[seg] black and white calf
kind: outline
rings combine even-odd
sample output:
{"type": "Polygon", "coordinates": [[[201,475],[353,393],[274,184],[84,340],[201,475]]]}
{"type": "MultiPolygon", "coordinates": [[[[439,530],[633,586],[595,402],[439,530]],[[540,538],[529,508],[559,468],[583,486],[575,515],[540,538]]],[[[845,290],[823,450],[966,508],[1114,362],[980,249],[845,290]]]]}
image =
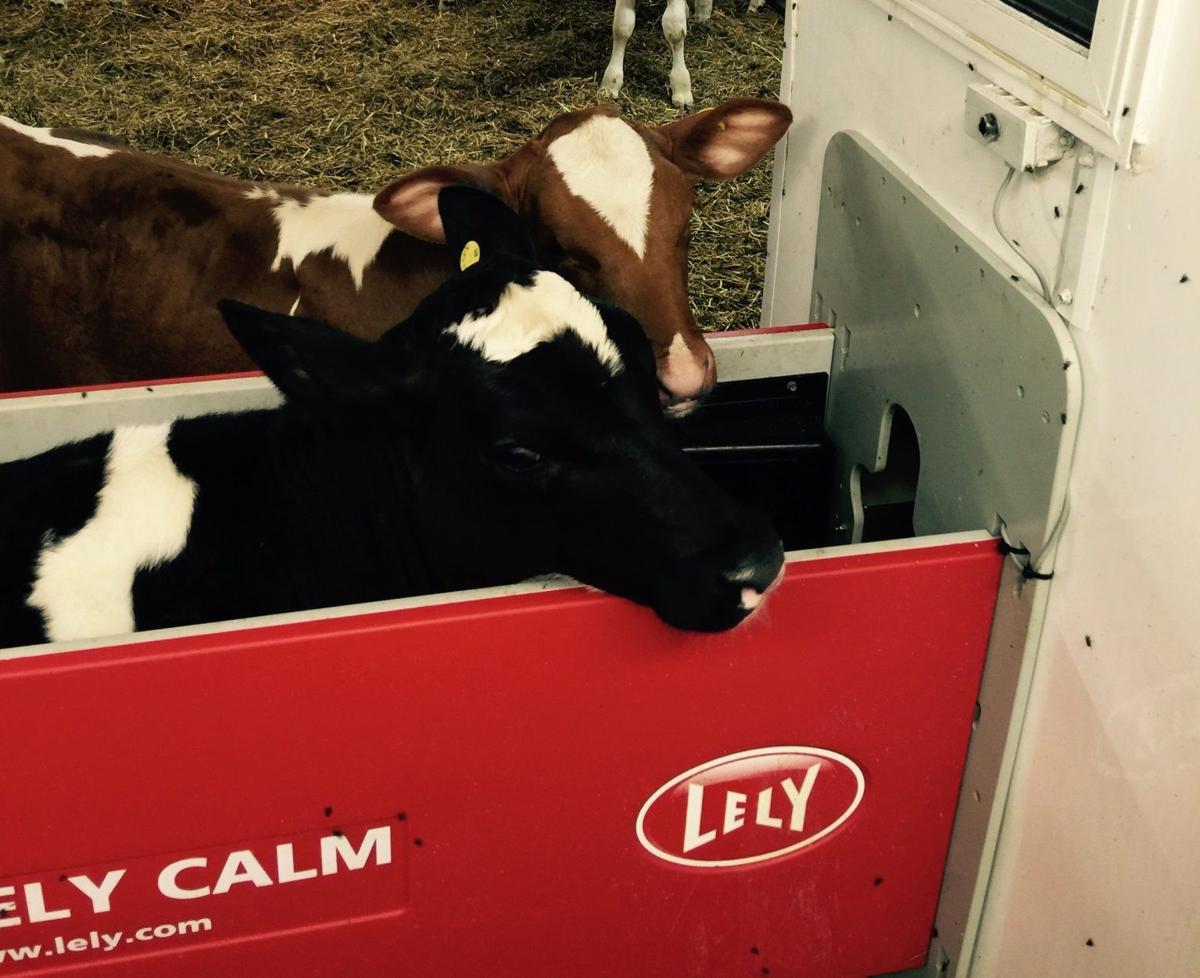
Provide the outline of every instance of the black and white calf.
{"type": "Polygon", "coordinates": [[[764,518],[738,507],[685,458],[661,413],[651,346],[631,316],[586,298],[555,273],[537,268],[528,231],[503,203],[481,190],[454,186],[438,200],[449,241],[465,267],[376,343],[319,324],[228,302],[221,307],[232,333],[286,396],[280,409],[203,416],[162,426],[123,428],[0,466],[0,646],[75,639],[504,583],[556,571],[650,606],[667,622],[688,629],[717,630],[734,626],[753,610],[781,570],[782,545],[764,518]]]}

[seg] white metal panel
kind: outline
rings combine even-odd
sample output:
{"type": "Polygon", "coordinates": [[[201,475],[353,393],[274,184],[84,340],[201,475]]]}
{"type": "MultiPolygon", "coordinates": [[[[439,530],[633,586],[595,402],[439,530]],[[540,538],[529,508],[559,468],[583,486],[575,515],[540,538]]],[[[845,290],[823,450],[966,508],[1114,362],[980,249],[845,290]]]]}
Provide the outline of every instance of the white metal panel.
{"type": "MultiPolygon", "coordinates": [[[[963,111],[969,84],[994,79],[943,53],[909,25],[887,19],[873,3],[862,0],[810,0],[795,7],[786,37],[785,61],[793,64],[788,92],[796,119],[776,154],[775,189],[763,323],[785,322],[809,309],[824,152],[835,132],[858,131],[1007,263],[1012,271],[1037,289],[1035,277],[993,226],[992,207],[1008,168],[990,149],[969,139],[963,129],[963,111]]],[[[1072,290],[1072,303],[1063,310],[1074,322],[1088,313],[1098,280],[1088,274],[1099,258],[1068,233],[1068,215],[1073,225],[1105,200],[1112,174],[1096,166],[1096,155],[1082,145],[1057,164],[1015,180],[1001,205],[1007,228],[1054,287],[1072,290]],[[1060,280],[1059,266],[1070,272],[1070,280],[1060,280]]]]}
{"type": "MultiPolygon", "coordinates": [[[[60,393],[0,399],[0,462],[25,457],[67,441],[82,438],[121,424],[154,424],[216,411],[232,412],[277,406],[281,397],[269,381],[260,376],[214,380],[199,380],[150,386],[132,386],[83,392],[60,393]]],[[[733,331],[711,336],[719,376],[723,381],[829,372],[833,339],[830,330],[823,329],[780,332],[733,331]]]]}
{"type": "Polygon", "coordinates": [[[1200,8],[1188,3],[1177,8],[1175,25],[1158,36],[1155,59],[1163,68],[1159,101],[1148,107],[1158,117],[1143,173],[1118,173],[1112,197],[1093,330],[1077,338],[1088,391],[1072,481],[1072,515],[1059,552],[1031,703],[973,974],[997,977],[1038,971],[1063,976],[1190,978],[1200,972],[1200,647],[1200,512],[1194,498],[1200,475],[1200,290],[1200,132],[1188,122],[1200,113],[1200,8]]]}
{"type": "MultiPolygon", "coordinates": [[[[1090,264],[1095,289],[1081,299],[1091,312],[1089,329],[1073,329],[1086,389],[1071,486],[1072,509],[1048,592],[1044,625],[1034,613],[1031,634],[1042,635],[1024,730],[1007,757],[1016,767],[1007,805],[991,814],[1000,842],[985,901],[957,908],[983,917],[973,959],[952,958],[947,973],[985,978],[1193,978],[1200,968],[1200,885],[1200,693],[1200,511],[1193,499],[1200,469],[1200,193],[1200,131],[1190,123],[1200,112],[1200,6],[1161,0],[1148,60],[1153,70],[1130,114],[1140,121],[1133,168],[1113,171],[1114,160],[1097,154],[1092,167],[1109,178],[1093,210],[1062,217],[1056,241],[1070,237],[1090,264]]],[[[867,0],[800,0],[790,6],[788,68],[795,122],[777,172],[766,320],[785,321],[809,309],[822,155],[831,135],[844,128],[862,131],[969,228],[1005,254],[991,221],[991,203],[1004,169],[961,131],[962,100],[967,84],[980,79],[960,58],[867,0]]],[[[1057,164],[1008,201],[1007,216],[1022,244],[1046,219],[1044,203],[1072,194],[1080,179],[1072,165],[1057,164]]],[[[1035,242],[1035,259],[1052,261],[1035,242]]]]}
{"type": "Polygon", "coordinates": [[[217,380],[201,380],[152,386],[135,386],[98,390],[15,397],[0,399],[0,462],[27,457],[62,443],[83,438],[122,425],[163,423],[178,418],[219,411],[230,412],[277,406],[281,396],[265,377],[248,377],[217,380]]]}
{"type": "Polygon", "coordinates": [[[708,335],[717,363],[717,374],[720,381],[733,381],[759,378],[791,376],[815,373],[829,373],[833,348],[833,333],[827,329],[781,332],[738,331],[708,335]]]}
{"type": "Polygon", "coordinates": [[[1085,48],[998,0],[873,0],[883,10],[917,29],[931,42],[961,60],[969,60],[1044,114],[1123,162],[1129,159],[1138,117],[1124,108],[1136,104],[1151,26],[1159,0],[1100,0],[1091,48],[1085,48]]]}
{"type": "Polygon", "coordinates": [[[825,309],[836,336],[825,423],[838,453],[840,476],[833,523],[852,526],[852,539],[862,538],[860,475],[892,467],[888,456],[893,414],[902,408],[913,422],[920,447],[921,470],[912,522],[918,535],[983,526],[999,528],[1010,545],[1027,548],[1038,565],[1062,511],[1067,475],[1079,421],[1080,375],[1074,346],[1062,321],[1033,291],[1013,280],[991,252],[863,137],[843,132],[831,139],[825,158],[813,308],[825,309]]]}

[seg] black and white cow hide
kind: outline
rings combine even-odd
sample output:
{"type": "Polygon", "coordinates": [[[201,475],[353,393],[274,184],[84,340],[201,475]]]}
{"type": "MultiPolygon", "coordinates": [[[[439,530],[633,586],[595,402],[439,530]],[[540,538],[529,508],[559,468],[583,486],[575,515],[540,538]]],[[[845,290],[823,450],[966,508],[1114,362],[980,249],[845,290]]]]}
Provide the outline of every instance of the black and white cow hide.
{"type": "Polygon", "coordinates": [[[453,186],[438,200],[449,239],[464,267],[402,323],[372,343],[316,322],[225,302],[221,308],[232,334],[286,396],[282,408],[198,417],[162,425],[123,428],[0,466],[0,646],[77,639],[505,583],[555,571],[652,607],[667,622],[686,629],[716,630],[734,627],[757,606],[782,567],[782,545],[765,519],[735,504],[685,458],[660,410],[653,353],[637,322],[623,312],[588,299],[555,273],[537,267],[529,234],[513,212],[483,190],[453,186]]]}

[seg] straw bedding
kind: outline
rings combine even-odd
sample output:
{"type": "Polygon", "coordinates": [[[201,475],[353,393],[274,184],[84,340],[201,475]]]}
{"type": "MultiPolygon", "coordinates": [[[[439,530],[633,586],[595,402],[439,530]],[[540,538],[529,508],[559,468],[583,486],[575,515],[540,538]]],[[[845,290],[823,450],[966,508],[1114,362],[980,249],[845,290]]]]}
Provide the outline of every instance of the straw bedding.
{"type": "MultiPolygon", "coordinates": [[[[597,85],[610,49],[612,0],[461,0],[440,16],[434,0],[5,0],[0,5],[0,112],[30,125],[75,125],[110,132],[142,150],[166,153],[243,178],[297,182],[338,190],[374,191],[406,169],[430,164],[497,158],[539,131],[554,114],[598,101],[597,85]]],[[[737,181],[698,189],[691,271],[693,301],[700,325],[713,331],[758,324],[770,189],[769,161],[737,181]]],[[[781,19],[769,11],[747,17],[742,0],[718,0],[711,22],[691,25],[686,48],[698,109],[734,95],[777,95],[783,37],[781,19]]],[[[643,0],[625,62],[625,88],[619,99],[625,113],[656,124],[677,117],[665,90],[669,57],[658,22],[665,4],[643,0]]]]}

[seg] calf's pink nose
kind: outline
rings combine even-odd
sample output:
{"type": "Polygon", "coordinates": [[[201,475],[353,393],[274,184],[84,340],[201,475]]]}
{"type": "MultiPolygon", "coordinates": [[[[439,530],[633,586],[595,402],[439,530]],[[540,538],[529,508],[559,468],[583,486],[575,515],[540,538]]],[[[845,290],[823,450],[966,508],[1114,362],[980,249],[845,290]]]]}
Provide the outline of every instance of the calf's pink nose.
{"type": "Polygon", "coordinates": [[[664,403],[669,406],[683,405],[696,400],[711,391],[716,381],[716,365],[712,352],[703,338],[698,338],[691,344],[681,334],[677,334],[665,354],[658,360],[658,376],[664,403]]]}

